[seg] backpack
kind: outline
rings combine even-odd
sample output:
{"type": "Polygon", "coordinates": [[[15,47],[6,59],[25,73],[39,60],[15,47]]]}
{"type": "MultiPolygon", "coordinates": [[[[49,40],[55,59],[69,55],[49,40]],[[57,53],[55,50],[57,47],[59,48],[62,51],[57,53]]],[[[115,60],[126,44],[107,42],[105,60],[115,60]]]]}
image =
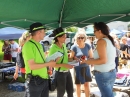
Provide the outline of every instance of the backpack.
{"type": "Polygon", "coordinates": [[[23,68],[25,68],[24,60],[22,54],[22,52],[18,52],[17,55],[16,60],[16,64],[17,62],[18,67],[23,68]]]}

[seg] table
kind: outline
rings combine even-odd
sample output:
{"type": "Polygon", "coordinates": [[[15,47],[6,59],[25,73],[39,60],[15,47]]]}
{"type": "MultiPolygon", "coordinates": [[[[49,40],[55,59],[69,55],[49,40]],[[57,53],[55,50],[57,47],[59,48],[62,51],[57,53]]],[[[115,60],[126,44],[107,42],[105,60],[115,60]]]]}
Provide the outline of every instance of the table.
{"type": "Polygon", "coordinates": [[[6,74],[10,74],[15,72],[15,64],[13,63],[4,63],[0,62],[0,67],[1,79],[2,81],[5,80],[5,76],[6,74]]]}
{"type": "Polygon", "coordinates": [[[7,63],[3,62],[0,62],[0,69],[3,68],[14,66],[15,66],[15,63],[13,62],[5,62],[7,63]]]}
{"type": "Polygon", "coordinates": [[[130,76],[130,73],[117,72],[116,76],[118,76],[116,77],[121,79],[123,76],[130,76]]]}

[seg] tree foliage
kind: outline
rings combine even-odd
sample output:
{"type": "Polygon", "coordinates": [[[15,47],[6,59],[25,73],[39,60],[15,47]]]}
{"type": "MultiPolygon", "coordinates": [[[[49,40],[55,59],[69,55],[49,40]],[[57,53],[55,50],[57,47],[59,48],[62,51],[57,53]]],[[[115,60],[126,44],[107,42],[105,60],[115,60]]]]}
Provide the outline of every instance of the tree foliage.
{"type": "Polygon", "coordinates": [[[72,32],[76,33],[78,31],[78,27],[74,27],[76,26],[67,28],[66,29],[67,32],[72,32]]]}

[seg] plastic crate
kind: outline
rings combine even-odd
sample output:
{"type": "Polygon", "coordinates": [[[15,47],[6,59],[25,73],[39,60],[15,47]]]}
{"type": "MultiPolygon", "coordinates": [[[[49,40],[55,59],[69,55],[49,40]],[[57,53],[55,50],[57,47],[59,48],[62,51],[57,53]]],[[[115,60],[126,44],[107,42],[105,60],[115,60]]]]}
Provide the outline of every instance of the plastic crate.
{"type": "Polygon", "coordinates": [[[15,82],[17,83],[13,83],[8,85],[8,89],[11,90],[19,92],[25,91],[25,84],[23,83],[15,82]]]}

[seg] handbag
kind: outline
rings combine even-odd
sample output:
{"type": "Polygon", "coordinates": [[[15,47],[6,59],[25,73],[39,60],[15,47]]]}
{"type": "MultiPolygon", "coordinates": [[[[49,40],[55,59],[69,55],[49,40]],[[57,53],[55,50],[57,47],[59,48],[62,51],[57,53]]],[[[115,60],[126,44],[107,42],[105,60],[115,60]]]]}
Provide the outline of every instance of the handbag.
{"type": "MultiPolygon", "coordinates": [[[[56,82],[58,75],[58,74],[60,70],[61,67],[59,67],[57,72],[57,74],[55,70],[52,75],[53,76],[49,76],[49,90],[51,91],[55,91],[55,90],[57,86],[57,80],[56,82]]],[[[62,63],[63,63],[64,55],[61,62],[62,63]]],[[[64,46],[63,49],[64,51],[64,46]]]]}
{"type": "MultiPolygon", "coordinates": [[[[53,76],[49,76],[49,90],[51,91],[55,91],[55,90],[57,86],[56,78],[57,80],[58,73],[55,72],[55,70],[52,75],[53,76]]],[[[59,73],[60,68],[59,67],[58,71],[59,73]]]]}

